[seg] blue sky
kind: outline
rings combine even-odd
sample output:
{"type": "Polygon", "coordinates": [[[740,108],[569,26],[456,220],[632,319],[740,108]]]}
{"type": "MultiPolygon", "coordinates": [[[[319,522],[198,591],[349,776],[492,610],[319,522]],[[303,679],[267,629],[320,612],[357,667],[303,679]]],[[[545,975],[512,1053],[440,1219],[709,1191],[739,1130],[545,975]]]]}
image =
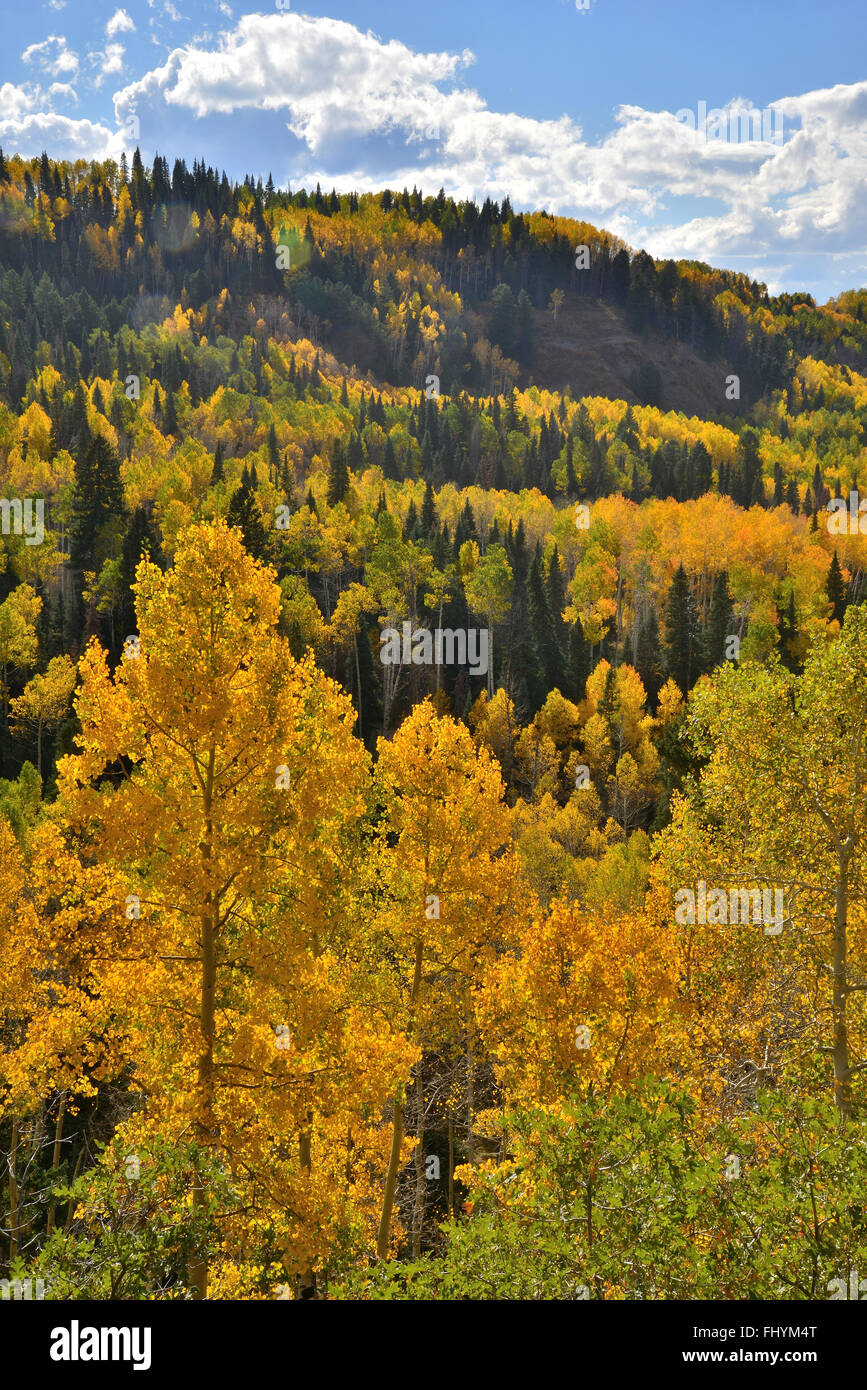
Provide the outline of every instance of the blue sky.
{"type": "Polygon", "coordinates": [[[117,157],[123,148],[205,159],[236,176],[273,174],[276,182],[364,189],[417,184],[426,191],[512,198],[513,205],[587,217],[658,256],[688,256],[744,271],[778,290],[808,289],[820,299],[867,283],[867,9],[862,0],[697,5],[678,0],[536,0],[521,5],[484,0],[375,0],[240,4],[230,0],[130,0],[123,6],[80,0],[5,1],[0,82],[0,141],[6,151],[77,158],[117,157]]]}

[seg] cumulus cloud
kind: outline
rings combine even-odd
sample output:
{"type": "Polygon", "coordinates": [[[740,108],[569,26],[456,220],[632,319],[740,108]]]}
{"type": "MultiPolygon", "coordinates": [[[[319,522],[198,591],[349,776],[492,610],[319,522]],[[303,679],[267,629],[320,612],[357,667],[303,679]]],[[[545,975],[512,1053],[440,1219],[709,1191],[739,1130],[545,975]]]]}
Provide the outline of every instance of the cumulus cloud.
{"type": "Polygon", "coordinates": [[[71,84],[56,82],[51,84],[48,90],[48,96],[56,100],[67,100],[77,104],[78,99],[76,90],[71,84]]]}
{"type": "Polygon", "coordinates": [[[21,54],[22,62],[29,64],[34,64],[42,71],[56,78],[60,78],[65,74],[76,76],[79,69],[79,59],[77,53],[69,47],[65,36],[51,35],[41,42],[29,45],[21,54]]]}
{"type": "Polygon", "coordinates": [[[44,95],[37,89],[5,83],[0,88],[0,143],[7,153],[16,152],[25,156],[39,155],[43,150],[50,151],[53,158],[74,160],[82,158],[93,159],[119,158],[123,144],[117,132],[87,119],[77,119],[39,108],[44,104],[44,95]]]}
{"type": "Polygon", "coordinates": [[[134,22],[126,10],[119,8],[114,13],[106,24],[105,29],[106,36],[113,39],[118,33],[125,32],[135,32],[136,27],[134,22]]]}
{"type": "Polygon", "coordinates": [[[93,79],[93,84],[97,88],[101,87],[108,77],[123,72],[125,51],[123,44],[115,42],[107,44],[105,50],[95,50],[88,55],[92,71],[96,69],[96,74],[93,79]]]}
{"type": "MultiPolygon", "coordinates": [[[[441,185],[456,197],[510,197],[514,206],[585,216],[657,256],[686,256],[735,266],[771,282],[799,273],[804,256],[822,257],[844,284],[864,277],[863,227],[867,218],[867,81],[776,99],[772,129],[741,122],[741,139],[714,140],[692,130],[674,113],[625,104],[616,111],[613,130],[591,143],[572,117],[542,120],[490,108],[466,78],[474,56],[468,52],[420,52],[333,18],[307,16],[288,11],[244,15],[216,41],[201,36],[113,96],[118,127],[140,116],[143,150],[202,155],[264,176],[271,168],[279,181],[367,189],[418,185],[431,192],[441,185]],[[785,140],[768,138],[783,120],[785,140]]],[[[59,62],[66,42],[55,37],[26,51],[45,67],[59,62]]],[[[123,48],[109,44],[100,59],[102,74],[121,71],[123,48]]],[[[724,125],[738,132],[738,113],[750,104],[737,97],[723,112],[724,125]]]]}
{"type": "Polygon", "coordinates": [[[273,110],[308,153],[303,179],[363,187],[416,182],[432,189],[442,184],[455,195],[509,195],[515,205],[596,216],[616,230],[656,243],[660,254],[703,255],[725,250],[745,258],[795,249],[807,238],[833,254],[855,249],[867,209],[867,82],[776,100],[770,128],[737,118],[750,103],[735,98],[724,111],[725,123],[737,138],[720,142],[693,132],[673,113],[626,105],[617,110],[614,131],[592,145],[569,116],[546,121],[490,110],[476,91],[460,79],[473,54],[415,52],[399,41],[385,41],[344,21],[285,13],[244,15],[214,48],[192,46],[171,52],[165,63],[115,96],[120,115],[127,105],[164,112],[187,110],[197,119],[273,110]],[[672,223],[665,212],[677,199],[688,199],[700,214],[672,223]],[[772,137],[782,121],[787,138],[780,145],[772,137]],[[700,216],[702,200],[714,209],[700,216]]]}

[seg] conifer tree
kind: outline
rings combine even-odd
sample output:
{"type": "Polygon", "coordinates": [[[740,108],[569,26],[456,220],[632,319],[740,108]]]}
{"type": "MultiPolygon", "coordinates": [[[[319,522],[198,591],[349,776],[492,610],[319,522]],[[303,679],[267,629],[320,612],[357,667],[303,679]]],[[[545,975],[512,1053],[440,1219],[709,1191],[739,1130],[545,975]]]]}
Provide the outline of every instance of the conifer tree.
{"type": "Polygon", "coordinates": [[[712,669],[726,659],[726,639],[733,634],[733,603],[728,586],[728,572],[724,570],[715,576],[708,619],[705,643],[707,669],[712,669]]]}
{"type": "Polygon", "coordinates": [[[344,500],[349,488],[349,474],[343,442],[339,439],[335,441],[329,468],[327,500],[329,506],[333,506],[344,500]]]}
{"type": "Polygon", "coordinates": [[[248,477],[243,480],[231,499],[226,518],[228,525],[240,529],[247,552],[256,560],[266,561],[268,557],[268,537],[264,524],[260,507],[248,477]]]}
{"type": "Polygon", "coordinates": [[[832,557],[826,581],[826,592],[831,608],[831,618],[842,624],[847,605],[846,588],[836,549],[832,557]]]}
{"type": "Polygon", "coordinates": [[[562,690],[564,682],[564,663],[545,586],[540,548],[538,544],[531,564],[527,583],[529,628],[544,686],[541,692],[542,697],[541,704],[548,692],[556,688],[562,690]]]}
{"type": "Polygon", "coordinates": [[[437,526],[437,518],[432,484],[429,478],[426,483],[420,518],[420,534],[427,539],[434,536],[437,526]]]}
{"type": "Polygon", "coordinates": [[[678,685],[684,695],[690,690],[696,670],[695,651],[695,605],[686,571],[681,563],[674,575],[667,599],[665,625],[665,660],[666,672],[678,685]]]}
{"type": "Polygon", "coordinates": [[[640,625],[636,647],[636,667],[646,691],[649,705],[655,708],[657,698],[663,682],[660,660],[660,642],[658,622],[655,609],[651,608],[647,619],[640,625]]]}

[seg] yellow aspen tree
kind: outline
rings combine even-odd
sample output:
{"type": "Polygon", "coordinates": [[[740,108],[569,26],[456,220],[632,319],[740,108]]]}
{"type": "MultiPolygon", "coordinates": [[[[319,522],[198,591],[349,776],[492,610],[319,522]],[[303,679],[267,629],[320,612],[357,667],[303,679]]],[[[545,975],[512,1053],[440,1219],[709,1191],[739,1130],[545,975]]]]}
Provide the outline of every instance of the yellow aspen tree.
{"type": "Polygon", "coordinates": [[[51,659],[44,674],[38,674],[29,681],[22,695],[12,700],[10,706],[13,727],[35,731],[37,738],[37,771],[42,774],[42,747],[43,731],[54,731],[66,716],[77,678],[75,666],[70,657],[63,655],[51,659]]]}
{"type": "MultiPolygon", "coordinates": [[[[376,784],[385,811],[377,859],[381,882],[378,927],[400,972],[401,1022],[410,1039],[419,1043],[434,1030],[460,1032],[467,1025],[472,990],[484,966],[511,932],[510,915],[516,899],[516,861],[511,842],[511,823],[500,772],[487,749],[475,748],[466,727],[447,716],[439,717],[429,699],[414,708],[390,742],[380,739],[376,784]]],[[[398,1092],[393,1101],[391,1153],[385,1182],[377,1248],[380,1259],[387,1256],[404,1129],[403,1096],[398,1092]]]]}
{"type": "MultiPolygon", "coordinates": [[[[145,559],[137,569],[137,633],[113,677],[102,649],[92,642],[83,660],[76,706],[81,724],[80,755],[60,762],[61,796],[71,825],[86,825],[98,857],[126,875],[127,890],[117,909],[130,915],[130,948],[116,961],[110,984],[139,1040],[136,1065],[148,1095],[150,1121],[178,1139],[189,1134],[204,1161],[194,1174],[191,1200],[198,1211],[207,1203],[205,1168],[215,1161],[229,1167],[271,1214],[301,1186],[309,1189],[317,1107],[341,1116],[341,1143],[349,1122],[391,1091],[405,1066],[400,1039],[357,1018],[340,992],[339,965],[329,953],[329,934],[340,914],[346,842],[365,808],[366,754],[352,735],[352,703],[307,659],[297,663],[278,629],[280,594],[272,572],[249,557],[237,532],[219,523],[192,527],[167,574],[145,559]]],[[[208,1295],[208,1263],[204,1255],[191,1261],[187,1277],[198,1298],[208,1295]]]]}
{"type": "Polygon", "coordinates": [[[564,1095],[596,1090],[622,1090],[667,1057],[666,1044],[677,980],[677,957],[674,934],[658,911],[628,912],[588,910],[561,898],[546,911],[527,920],[519,935],[517,949],[491,964],[476,1002],[481,1034],[497,1064],[499,1080],[510,1102],[551,1104],[564,1095]]]}

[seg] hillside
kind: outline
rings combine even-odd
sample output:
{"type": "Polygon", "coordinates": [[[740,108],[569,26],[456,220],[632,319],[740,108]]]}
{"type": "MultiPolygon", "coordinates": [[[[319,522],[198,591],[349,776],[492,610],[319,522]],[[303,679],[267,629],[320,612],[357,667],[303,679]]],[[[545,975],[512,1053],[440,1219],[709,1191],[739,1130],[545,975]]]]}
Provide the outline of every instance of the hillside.
{"type": "Polygon", "coordinates": [[[147,169],[137,149],[128,164],[0,157],[0,1143],[11,1180],[0,1188],[0,1272],[46,1280],[60,1299],[815,1298],[866,1254],[863,1220],[867,937],[867,681],[864,535],[837,509],[867,475],[867,290],[820,305],[695,261],[656,261],[589,223],[408,192],[295,191],[160,157],[147,169]]]}

